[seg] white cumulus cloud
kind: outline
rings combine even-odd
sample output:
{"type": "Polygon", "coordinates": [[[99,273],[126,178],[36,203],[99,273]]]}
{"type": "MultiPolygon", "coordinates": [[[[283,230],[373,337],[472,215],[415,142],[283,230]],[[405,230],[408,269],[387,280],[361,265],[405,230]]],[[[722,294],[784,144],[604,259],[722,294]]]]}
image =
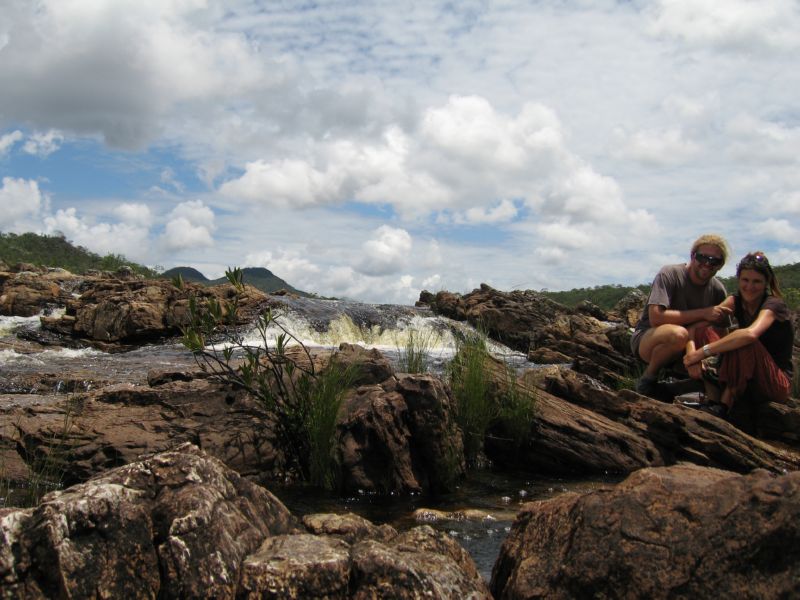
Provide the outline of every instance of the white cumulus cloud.
{"type": "Polygon", "coordinates": [[[216,227],[214,211],[199,200],[182,202],[172,210],[165,225],[162,242],[167,249],[172,251],[212,246],[214,242],[213,233],[216,227]]]}
{"type": "Polygon", "coordinates": [[[37,217],[44,203],[43,196],[36,181],[10,177],[3,177],[0,189],[0,228],[25,231],[30,225],[30,219],[37,217]]]}
{"type": "Polygon", "coordinates": [[[800,230],[794,226],[786,219],[778,219],[770,218],[755,225],[754,230],[766,238],[772,240],[776,240],[780,242],[796,244],[800,243],[800,230]]]}
{"type": "Polygon", "coordinates": [[[148,228],[152,223],[152,213],[148,205],[140,203],[123,203],[114,208],[114,213],[121,221],[129,224],[148,228]]]}
{"type": "Polygon", "coordinates": [[[412,247],[412,239],[406,230],[383,225],[375,231],[376,237],[367,241],[363,245],[363,256],[357,268],[359,272],[373,276],[386,275],[398,272],[407,265],[412,247]]]}
{"type": "Polygon", "coordinates": [[[111,253],[123,255],[130,259],[142,262],[146,262],[149,256],[149,228],[127,223],[109,223],[105,222],[95,223],[80,217],[75,207],[60,209],[53,215],[45,217],[44,221],[45,231],[51,233],[59,231],[64,234],[67,239],[96,253],[103,255],[111,253]]]}

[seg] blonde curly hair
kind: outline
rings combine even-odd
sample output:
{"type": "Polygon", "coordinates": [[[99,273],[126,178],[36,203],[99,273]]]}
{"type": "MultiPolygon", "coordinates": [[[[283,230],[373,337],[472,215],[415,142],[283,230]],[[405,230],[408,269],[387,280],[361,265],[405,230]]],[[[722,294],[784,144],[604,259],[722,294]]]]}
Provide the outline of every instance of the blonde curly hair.
{"type": "Polygon", "coordinates": [[[729,248],[727,242],[722,236],[715,234],[704,234],[695,240],[691,249],[691,256],[693,256],[699,247],[705,245],[713,245],[718,247],[722,254],[723,262],[727,262],[729,255],[729,248]]]}

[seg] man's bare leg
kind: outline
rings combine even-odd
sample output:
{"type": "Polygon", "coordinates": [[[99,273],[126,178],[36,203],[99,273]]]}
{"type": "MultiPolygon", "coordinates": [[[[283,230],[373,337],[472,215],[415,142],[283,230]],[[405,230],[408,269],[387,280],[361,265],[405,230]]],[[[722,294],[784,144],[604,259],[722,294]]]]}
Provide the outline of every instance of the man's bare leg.
{"type": "Polygon", "coordinates": [[[640,357],[648,364],[642,376],[651,379],[655,379],[660,369],[682,355],[689,340],[689,333],[686,328],[678,325],[667,324],[653,328],[645,332],[639,346],[640,357]]]}

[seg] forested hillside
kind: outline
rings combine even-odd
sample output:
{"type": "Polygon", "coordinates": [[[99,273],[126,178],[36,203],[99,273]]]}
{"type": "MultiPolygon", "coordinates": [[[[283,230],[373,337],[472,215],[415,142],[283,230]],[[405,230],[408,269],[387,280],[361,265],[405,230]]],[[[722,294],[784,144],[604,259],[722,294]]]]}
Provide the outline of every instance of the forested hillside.
{"type": "MultiPolygon", "coordinates": [[[[101,256],[79,246],[75,246],[64,237],[58,235],[50,236],[31,233],[17,234],[0,232],[0,260],[10,266],[20,263],[29,263],[39,266],[64,268],[72,273],[81,274],[91,269],[113,271],[124,265],[130,266],[135,272],[150,278],[161,277],[170,279],[179,275],[186,281],[191,281],[210,286],[227,282],[226,278],[210,280],[197,270],[190,267],[176,267],[161,274],[157,271],[127,260],[124,256],[117,254],[101,256]]],[[[282,289],[306,296],[310,295],[297,289],[265,268],[243,268],[243,281],[267,293],[271,293],[282,289]]]]}
{"type": "Polygon", "coordinates": [[[0,232],[0,259],[9,265],[20,263],[30,263],[38,266],[59,267],[80,275],[91,269],[114,271],[124,265],[130,266],[134,271],[148,277],[157,277],[157,272],[145,266],[129,261],[119,254],[98,255],[80,246],[75,246],[62,236],[56,235],[51,236],[32,233],[17,234],[0,232]]]}

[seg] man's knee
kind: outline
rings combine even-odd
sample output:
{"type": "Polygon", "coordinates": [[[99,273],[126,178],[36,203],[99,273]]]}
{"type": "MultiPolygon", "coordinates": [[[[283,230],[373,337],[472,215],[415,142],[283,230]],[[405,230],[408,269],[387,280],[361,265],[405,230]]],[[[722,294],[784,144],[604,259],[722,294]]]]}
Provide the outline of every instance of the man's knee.
{"type": "Polygon", "coordinates": [[[689,331],[684,327],[677,325],[668,325],[662,327],[669,327],[668,333],[666,332],[664,341],[663,343],[668,344],[677,351],[683,351],[685,348],[687,343],[691,338],[689,331]]]}
{"type": "Polygon", "coordinates": [[[667,324],[669,325],[662,325],[647,331],[642,338],[639,348],[639,356],[647,363],[651,362],[654,353],[662,354],[666,353],[678,355],[684,351],[686,344],[690,339],[690,335],[687,329],[679,325],[667,324]]]}

